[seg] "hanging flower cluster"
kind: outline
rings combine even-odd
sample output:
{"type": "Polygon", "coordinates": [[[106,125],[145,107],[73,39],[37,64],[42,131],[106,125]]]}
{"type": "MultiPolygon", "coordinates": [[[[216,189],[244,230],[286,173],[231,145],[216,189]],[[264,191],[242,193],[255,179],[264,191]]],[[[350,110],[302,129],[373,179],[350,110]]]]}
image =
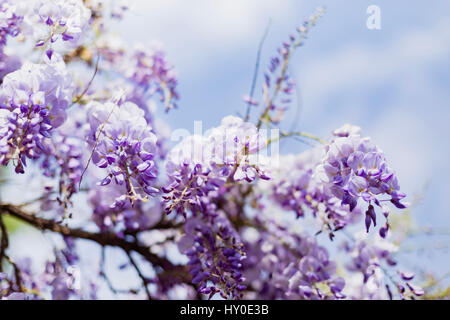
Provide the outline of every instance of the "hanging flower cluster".
{"type": "Polygon", "coordinates": [[[168,62],[164,52],[158,49],[156,45],[137,45],[131,48],[116,37],[112,35],[106,35],[98,40],[97,45],[102,55],[108,63],[109,68],[117,72],[125,79],[133,84],[132,89],[127,92],[127,99],[136,103],[145,109],[145,106],[149,98],[157,95],[164,106],[166,111],[176,107],[176,101],[179,97],[177,90],[178,79],[172,65],[168,62]]]}
{"type": "Polygon", "coordinates": [[[189,136],[172,149],[168,155],[166,166],[166,171],[169,177],[169,185],[163,188],[164,194],[163,199],[167,204],[166,209],[169,214],[173,210],[184,215],[189,208],[201,208],[203,199],[226,190],[219,188],[229,181],[237,182],[242,181],[253,182],[256,178],[269,179],[259,164],[258,151],[262,150],[267,144],[267,138],[252,124],[234,116],[228,116],[223,119],[219,127],[213,128],[207,137],[195,136],[189,136]]]}
{"type": "Polygon", "coordinates": [[[88,199],[89,203],[94,209],[92,218],[96,224],[103,231],[117,232],[122,238],[126,232],[132,232],[149,229],[161,219],[162,211],[161,204],[155,203],[138,201],[132,205],[130,202],[122,203],[120,207],[112,205],[116,200],[122,196],[120,188],[111,184],[107,186],[97,186],[90,191],[88,195],[88,199]]]}
{"type": "Polygon", "coordinates": [[[30,7],[25,15],[23,29],[25,34],[31,34],[36,43],[36,47],[44,47],[50,59],[53,53],[52,44],[60,39],[65,42],[76,44],[79,40],[90,21],[91,15],[91,11],[84,5],[82,0],[38,0],[32,2],[30,7]]]}
{"type": "Polygon", "coordinates": [[[243,245],[238,234],[224,214],[225,213],[219,211],[207,215],[202,218],[194,217],[186,221],[184,229],[186,234],[179,242],[179,246],[182,252],[188,256],[189,260],[188,264],[192,278],[192,283],[198,285],[198,291],[211,297],[218,293],[225,299],[235,299],[242,298],[242,291],[246,289],[244,283],[245,279],[242,274],[243,261],[245,260],[246,256],[243,245]]]}
{"type": "Polygon", "coordinates": [[[13,161],[17,173],[23,173],[27,158],[36,160],[45,151],[44,140],[51,136],[51,132],[65,121],[67,108],[71,102],[73,89],[71,75],[65,70],[65,65],[60,57],[55,57],[52,61],[42,64],[25,63],[19,70],[6,75],[0,88],[0,108],[2,125],[0,131],[0,161],[4,166],[13,161]]]}
{"type": "Polygon", "coordinates": [[[0,3],[0,48],[3,53],[3,48],[6,44],[7,40],[7,36],[11,36],[13,37],[17,36],[20,32],[20,25],[23,19],[23,16],[19,15],[19,12],[17,12],[16,6],[12,0],[2,0],[0,3]]]}
{"type": "Polygon", "coordinates": [[[391,270],[397,267],[397,263],[393,256],[398,251],[398,247],[385,239],[378,238],[376,239],[369,239],[358,233],[353,241],[348,241],[343,244],[342,248],[351,258],[346,265],[346,269],[353,273],[357,273],[362,274],[363,282],[371,290],[368,290],[364,287],[358,287],[358,290],[349,288],[352,297],[357,299],[372,298],[383,298],[383,296],[373,296],[385,292],[388,298],[392,299],[393,295],[392,289],[397,291],[402,299],[410,297],[421,297],[424,293],[423,289],[411,283],[415,276],[414,273],[402,271],[401,269],[397,269],[395,273],[390,276],[390,284],[383,283],[383,267],[391,270]],[[394,288],[390,287],[394,284],[394,288]]]}
{"type": "MultiPolygon", "coordinates": [[[[247,258],[244,262],[244,273],[249,285],[253,288],[253,292],[248,293],[248,298],[277,299],[340,299],[346,296],[341,292],[346,282],[341,278],[336,276],[336,263],[330,260],[329,254],[325,247],[320,246],[314,237],[298,234],[289,227],[279,223],[268,217],[257,218],[256,228],[251,227],[245,228],[243,232],[244,245],[247,251],[247,258]],[[265,231],[258,232],[257,228],[265,231]]],[[[266,211],[270,214],[270,210],[266,211]]]]}
{"type": "MultiPolygon", "coordinates": [[[[332,239],[334,232],[343,228],[348,224],[357,220],[361,213],[360,208],[354,208],[352,210],[338,198],[328,191],[327,187],[315,174],[315,170],[324,156],[325,152],[323,147],[319,147],[314,149],[308,150],[298,155],[292,155],[282,156],[279,161],[279,166],[273,170],[274,177],[271,182],[271,191],[270,198],[284,209],[294,211],[297,217],[303,217],[307,211],[311,211],[315,217],[321,220],[324,231],[328,231],[332,239]]],[[[260,187],[266,187],[260,184],[260,187]]]]}
{"type": "Polygon", "coordinates": [[[79,189],[79,185],[84,167],[83,154],[83,145],[82,141],[76,138],[61,134],[59,134],[46,141],[46,149],[41,166],[44,176],[50,179],[57,179],[57,185],[50,184],[46,186],[46,195],[47,201],[43,201],[41,205],[41,209],[46,210],[55,209],[55,204],[58,212],[59,210],[62,216],[66,218],[66,211],[71,203],[71,198],[79,189]],[[54,193],[58,196],[53,197],[54,193]]]}
{"type": "Polygon", "coordinates": [[[318,174],[322,175],[327,187],[332,194],[342,201],[342,204],[347,204],[351,212],[356,207],[359,199],[368,203],[368,207],[365,220],[367,232],[372,224],[376,226],[376,214],[373,204],[381,208],[386,219],[386,223],[380,230],[380,236],[385,237],[390,225],[387,220],[389,213],[389,209],[385,202],[390,202],[400,209],[406,208],[406,205],[399,201],[406,196],[400,190],[397,178],[394,172],[388,165],[383,152],[367,137],[361,137],[359,133],[361,129],[347,126],[334,132],[336,137],[330,144],[326,146],[326,154],[322,162],[318,168],[318,174]]]}
{"type": "Polygon", "coordinates": [[[112,103],[103,103],[93,102],[88,107],[88,120],[90,127],[86,137],[89,145],[93,150],[92,159],[96,166],[106,169],[108,175],[99,183],[106,186],[113,181],[116,185],[125,186],[123,193],[115,199],[114,206],[122,206],[128,201],[145,200],[147,196],[159,191],[152,186],[157,174],[157,169],[153,159],[156,152],[156,137],[151,131],[144,117],[144,111],[130,101],[119,105],[112,103]]]}

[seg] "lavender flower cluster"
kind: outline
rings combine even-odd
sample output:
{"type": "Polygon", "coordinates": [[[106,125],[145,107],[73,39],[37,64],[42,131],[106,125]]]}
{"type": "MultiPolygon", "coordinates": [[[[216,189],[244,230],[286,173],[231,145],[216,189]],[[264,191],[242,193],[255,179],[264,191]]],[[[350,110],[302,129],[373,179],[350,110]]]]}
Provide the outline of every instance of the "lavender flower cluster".
{"type": "Polygon", "coordinates": [[[243,181],[252,182],[257,178],[269,179],[258,161],[258,151],[263,149],[267,144],[267,138],[257,130],[256,126],[237,117],[229,116],[223,119],[220,126],[212,129],[208,137],[194,136],[187,137],[171,150],[167,157],[166,170],[169,180],[168,185],[161,190],[166,194],[162,196],[167,205],[165,210],[169,213],[173,210],[185,216],[188,210],[201,210],[202,202],[208,202],[208,197],[214,197],[226,190],[223,186],[228,182],[236,182],[243,181]]]}
{"type": "Polygon", "coordinates": [[[122,238],[127,233],[151,229],[161,218],[162,212],[161,204],[150,201],[146,202],[138,200],[133,204],[129,201],[124,201],[117,205],[117,199],[123,199],[122,189],[115,185],[111,184],[106,186],[100,185],[96,186],[89,191],[88,198],[89,203],[93,209],[93,214],[92,218],[94,222],[102,231],[113,232],[122,238]]]}
{"type": "Polygon", "coordinates": [[[71,77],[60,57],[56,57],[51,61],[41,64],[25,63],[20,69],[6,75],[0,88],[0,107],[2,122],[0,133],[0,163],[6,165],[13,160],[16,173],[24,173],[24,166],[26,166],[26,159],[37,159],[46,151],[45,144],[45,139],[51,137],[52,131],[63,123],[66,118],[66,110],[71,102],[73,89],[71,77]]]}
{"type": "MultiPolygon", "coordinates": [[[[176,108],[176,101],[179,97],[177,90],[177,85],[178,81],[172,65],[168,62],[163,51],[159,50],[156,45],[137,45],[131,49],[119,38],[110,35],[106,35],[98,40],[97,45],[102,55],[109,64],[109,68],[118,73],[133,86],[127,91],[127,99],[141,106],[145,110],[147,107],[147,101],[154,96],[158,95],[166,110],[176,108]]],[[[148,113],[146,114],[147,120],[151,119],[148,113]]]]}
{"type": "Polygon", "coordinates": [[[324,231],[329,232],[331,238],[333,238],[333,233],[358,220],[361,213],[360,207],[352,208],[352,210],[338,198],[328,191],[327,187],[316,175],[316,169],[325,155],[325,151],[323,147],[317,147],[317,148],[306,151],[298,155],[291,155],[283,156],[280,160],[281,166],[274,170],[274,176],[271,182],[271,187],[270,198],[285,210],[294,211],[297,217],[304,217],[306,212],[311,211],[314,217],[320,220],[324,231]]]}
{"type": "Polygon", "coordinates": [[[372,223],[376,227],[376,213],[373,205],[380,207],[386,219],[385,225],[381,228],[379,232],[382,237],[385,237],[390,225],[387,220],[389,213],[389,207],[384,203],[390,202],[400,209],[406,208],[406,205],[399,201],[406,196],[400,190],[397,178],[394,172],[387,164],[384,154],[369,138],[360,136],[360,129],[353,126],[346,126],[334,132],[335,138],[326,148],[326,153],[325,157],[317,170],[323,176],[323,180],[330,192],[348,206],[352,212],[360,199],[368,203],[368,207],[366,213],[365,223],[368,232],[372,223]],[[387,199],[382,197],[387,195],[387,199]]]}
{"type": "Polygon", "coordinates": [[[244,231],[244,238],[248,257],[244,264],[244,274],[254,291],[248,293],[248,298],[279,299],[341,299],[346,297],[342,292],[345,284],[344,279],[336,276],[336,263],[330,260],[329,254],[326,248],[319,245],[314,237],[299,234],[269,218],[260,222],[263,226],[264,231],[258,232],[254,228],[249,228],[244,231]]]}
{"type": "Polygon", "coordinates": [[[357,299],[379,299],[388,298],[392,299],[393,296],[392,285],[398,293],[401,299],[413,298],[424,295],[424,290],[410,282],[414,279],[415,274],[411,272],[406,272],[398,268],[397,262],[393,255],[399,248],[391,242],[381,238],[373,239],[369,239],[357,234],[355,240],[343,242],[342,249],[350,258],[345,266],[347,270],[353,274],[357,274],[362,275],[363,283],[368,285],[355,287],[353,289],[351,285],[348,289],[351,297],[357,299]],[[390,283],[384,283],[383,278],[384,274],[389,272],[390,283]],[[395,273],[391,272],[397,268],[395,273]]]}
{"type": "Polygon", "coordinates": [[[24,37],[31,37],[35,46],[43,48],[50,60],[54,52],[53,45],[60,37],[63,42],[67,42],[72,45],[76,45],[84,34],[91,18],[91,11],[84,5],[83,0],[2,0],[0,9],[1,15],[0,19],[2,27],[0,33],[0,44],[3,46],[6,42],[6,36],[10,35],[14,37],[20,34],[24,37]]]}
{"type": "Polygon", "coordinates": [[[17,36],[20,32],[20,25],[24,17],[20,15],[16,11],[14,6],[13,1],[7,0],[2,0],[0,3],[0,45],[2,53],[3,49],[6,44],[8,35],[13,37],[17,36]]]}
{"type": "Polygon", "coordinates": [[[41,47],[45,48],[46,54],[50,59],[53,53],[52,44],[56,42],[60,37],[63,42],[69,42],[75,44],[78,42],[89,22],[91,15],[90,10],[85,7],[82,0],[56,0],[44,1],[41,0],[33,2],[25,15],[23,30],[24,34],[30,34],[35,41],[37,47],[41,47]]]}
{"type": "Polygon", "coordinates": [[[207,295],[211,298],[217,293],[220,293],[221,297],[225,299],[238,299],[243,297],[243,292],[246,288],[242,272],[243,262],[246,257],[243,244],[240,240],[239,235],[233,227],[223,212],[217,211],[204,216],[203,218],[194,217],[187,220],[184,227],[185,235],[179,242],[179,249],[188,256],[189,260],[188,264],[192,278],[192,283],[197,284],[199,293],[207,295]]]}
{"type": "Polygon", "coordinates": [[[145,200],[147,196],[159,191],[152,186],[157,174],[157,168],[153,161],[156,151],[156,137],[151,131],[144,117],[144,111],[130,101],[121,104],[92,102],[88,107],[88,120],[90,129],[85,138],[92,149],[92,159],[96,166],[106,170],[107,174],[99,184],[105,186],[112,182],[124,188],[122,194],[115,199],[112,208],[123,206],[126,201],[133,202],[137,200],[145,200]]]}

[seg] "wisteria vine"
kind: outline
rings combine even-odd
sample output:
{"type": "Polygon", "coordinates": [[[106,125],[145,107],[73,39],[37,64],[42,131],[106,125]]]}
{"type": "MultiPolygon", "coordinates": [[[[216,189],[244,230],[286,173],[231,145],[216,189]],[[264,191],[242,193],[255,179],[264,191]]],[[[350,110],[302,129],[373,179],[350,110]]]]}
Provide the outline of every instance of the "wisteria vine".
{"type": "Polygon", "coordinates": [[[395,258],[396,244],[390,241],[389,216],[407,207],[395,173],[381,149],[355,125],[343,125],[326,140],[301,132],[282,133],[276,138],[268,138],[263,130],[279,125],[295,99],[295,84],[288,67],[291,58],[324,12],[321,8],[301,24],[271,59],[263,78],[261,97],[247,96],[247,117],[227,116],[205,135],[190,135],[174,146],[170,146],[170,130],[154,109],[159,107],[175,113],[179,103],[176,72],[161,49],[151,44],[130,45],[109,31],[108,22],[112,19],[120,20],[129,11],[124,1],[0,0],[0,163],[12,174],[40,182],[38,197],[24,203],[9,201],[0,201],[0,299],[95,299],[100,289],[106,287],[115,295],[153,299],[346,299],[416,298],[424,295],[424,290],[414,283],[414,274],[401,269],[395,258]],[[53,237],[53,251],[44,268],[39,269],[30,258],[10,254],[10,232],[7,221],[13,217],[53,237]],[[81,287],[73,285],[79,281],[73,267],[82,265],[83,251],[78,248],[83,239],[101,247],[100,261],[90,266],[96,276],[83,279],[81,287]],[[129,289],[118,289],[105,268],[110,246],[123,254],[116,272],[132,270],[140,282],[127,284],[129,289]],[[305,152],[279,156],[278,161],[264,153],[278,141],[293,136],[309,139],[316,145],[305,152]],[[312,222],[314,226],[307,231],[301,225],[312,222]],[[379,226],[380,214],[385,222],[379,226]],[[340,252],[344,258],[338,259],[336,252],[340,252]],[[28,45],[30,53],[22,51],[28,45]]]}

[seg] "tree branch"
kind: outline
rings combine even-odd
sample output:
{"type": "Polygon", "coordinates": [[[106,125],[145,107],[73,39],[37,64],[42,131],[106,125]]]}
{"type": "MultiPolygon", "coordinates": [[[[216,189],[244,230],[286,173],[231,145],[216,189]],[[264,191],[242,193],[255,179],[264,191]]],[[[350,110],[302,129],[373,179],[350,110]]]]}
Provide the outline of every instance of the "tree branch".
{"type": "Polygon", "coordinates": [[[132,242],[122,238],[113,233],[107,232],[104,233],[90,232],[77,228],[72,228],[61,225],[52,220],[39,217],[25,211],[19,207],[11,204],[4,203],[0,203],[0,214],[5,212],[43,231],[48,230],[65,236],[93,241],[104,247],[105,246],[119,247],[128,253],[133,251],[138,253],[154,266],[159,266],[164,269],[171,269],[177,267],[168,260],[150,252],[149,248],[136,241],[132,242]]]}
{"type": "Polygon", "coordinates": [[[3,259],[6,255],[6,251],[9,245],[8,235],[7,232],[6,227],[0,214],[0,229],[1,233],[0,252],[0,272],[4,271],[3,270],[3,264],[2,266],[3,259]]]}
{"type": "MultiPolygon", "coordinates": [[[[145,260],[149,262],[158,274],[158,279],[166,284],[164,285],[179,283],[190,283],[192,278],[188,270],[187,266],[183,265],[174,264],[166,258],[158,256],[150,251],[150,247],[144,245],[139,242],[136,236],[132,237],[133,241],[122,238],[111,232],[91,232],[78,228],[72,228],[60,224],[53,220],[39,217],[32,213],[26,212],[22,206],[0,202],[0,221],[3,214],[8,214],[42,231],[49,231],[73,238],[89,240],[94,242],[104,248],[108,246],[120,248],[130,257],[132,252],[140,254],[145,260]]],[[[176,228],[178,225],[162,219],[159,223],[153,229],[160,229],[176,228]]],[[[5,254],[4,256],[13,266],[16,272],[16,277],[21,275],[16,265],[5,254]]],[[[148,297],[149,295],[147,285],[144,282],[144,286],[148,297]]],[[[17,279],[19,287],[21,286],[20,277],[17,279]]],[[[197,297],[201,300],[201,295],[197,297]]],[[[135,268],[137,267],[131,261],[135,268]]],[[[141,280],[143,279],[140,273],[141,280]]]]}

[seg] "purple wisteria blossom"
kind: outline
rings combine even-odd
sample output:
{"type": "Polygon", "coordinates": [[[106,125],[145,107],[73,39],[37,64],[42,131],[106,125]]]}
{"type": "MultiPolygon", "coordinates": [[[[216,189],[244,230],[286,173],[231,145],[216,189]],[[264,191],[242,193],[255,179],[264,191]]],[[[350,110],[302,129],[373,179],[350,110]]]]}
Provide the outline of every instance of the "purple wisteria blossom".
{"type": "Polygon", "coordinates": [[[25,63],[20,69],[6,75],[0,88],[0,108],[1,116],[0,139],[0,161],[4,166],[13,161],[16,172],[23,173],[27,158],[32,159],[39,158],[46,150],[44,140],[50,137],[53,129],[61,125],[66,120],[66,110],[72,100],[72,78],[66,70],[65,65],[58,55],[52,60],[42,64],[25,63]]]}
{"type": "MultiPolygon", "coordinates": [[[[203,214],[203,218],[194,217],[187,220],[184,227],[185,235],[179,242],[180,251],[184,253],[188,256],[189,260],[188,264],[193,283],[198,286],[198,292],[207,295],[211,298],[218,292],[225,299],[235,299],[242,298],[242,291],[246,289],[244,283],[245,279],[242,274],[242,269],[246,254],[239,235],[233,227],[222,211],[215,211],[208,214],[203,214]]],[[[210,205],[209,210],[214,210],[214,205],[210,205]]]]}
{"type": "MultiPolygon", "coordinates": [[[[314,174],[316,168],[325,155],[325,151],[322,146],[306,151],[298,155],[287,155],[280,158],[278,166],[272,170],[273,178],[270,184],[271,188],[270,199],[286,210],[291,210],[295,212],[297,217],[303,217],[307,211],[311,211],[314,216],[321,221],[324,231],[329,232],[331,238],[333,238],[333,232],[343,228],[348,224],[357,220],[361,216],[361,211],[359,207],[350,210],[349,206],[344,204],[328,190],[327,186],[319,179],[314,174]]],[[[259,183],[262,188],[266,188],[263,183],[259,183]]]]}
{"type": "Polygon", "coordinates": [[[392,298],[394,293],[398,294],[403,300],[412,295],[417,297],[424,294],[423,289],[411,282],[415,277],[414,273],[404,271],[399,269],[394,254],[398,251],[398,247],[388,239],[383,239],[378,237],[374,239],[369,238],[365,235],[358,233],[355,238],[343,243],[342,248],[350,258],[345,267],[350,273],[362,275],[362,285],[355,279],[355,286],[350,285],[347,290],[351,298],[358,299],[365,299],[369,298],[373,299],[392,298]],[[385,281],[387,276],[390,281],[385,281]],[[392,272],[396,269],[395,274],[392,272]]]}
{"type": "Polygon", "coordinates": [[[166,209],[169,213],[173,210],[186,216],[186,211],[192,207],[197,208],[202,207],[202,200],[210,196],[215,197],[226,189],[220,188],[228,181],[242,181],[253,182],[256,178],[269,179],[264,170],[258,164],[258,151],[262,150],[267,144],[267,138],[256,129],[255,125],[233,116],[228,116],[223,119],[220,126],[212,129],[207,137],[199,136],[189,136],[172,149],[168,155],[166,163],[166,171],[169,178],[169,184],[162,189],[165,194],[163,198],[167,204],[166,209]]]}
{"type": "Polygon", "coordinates": [[[226,167],[231,169],[230,175],[234,181],[246,180],[249,182],[253,181],[256,177],[260,177],[264,179],[268,179],[263,169],[258,166],[258,152],[266,147],[268,142],[266,136],[257,129],[255,125],[249,122],[245,122],[241,118],[233,116],[228,116],[223,118],[220,126],[212,129],[207,142],[208,146],[206,151],[211,160],[214,165],[222,168],[226,167]]]}
{"type": "Polygon", "coordinates": [[[385,237],[389,227],[387,220],[389,213],[389,208],[385,203],[389,201],[399,209],[403,209],[407,206],[399,201],[406,196],[400,190],[397,178],[394,172],[388,165],[383,152],[372,142],[370,138],[360,136],[360,129],[350,126],[346,126],[335,131],[336,138],[330,144],[326,146],[326,154],[320,165],[318,166],[317,173],[321,178],[329,189],[331,194],[338,198],[353,211],[360,199],[368,203],[368,207],[365,220],[367,232],[372,224],[376,226],[376,216],[374,205],[380,207],[386,219],[386,223],[380,230],[380,236],[385,237]]]}
{"type": "Polygon", "coordinates": [[[20,26],[24,17],[19,14],[20,10],[17,10],[17,5],[16,1],[12,0],[1,0],[0,3],[0,50],[3,54],[3,48],[6,44],[8,35],[13,37],[17,36],[20,32],[20,26]]]}
{"type": "Polygon", "coordinates": [[[47,185],[45,189],[47,200],[41,204],[41,209],[48,210],[58,208],[57,212],[62,216],[66,218],[66,212],[70,205],[72,196],[79,190],[79,185],[84,167],[83,154],[83,141],[79,138],[67,136],[62,134],[58,134],[53,136],[46,141],[46,151],[40,166],[43,170],[43,175],[48,178],[57,181],[57,185],[47,185]]]}
{"type": "Polygon", "coordinates": [[[144,200],[149,196],[159,191],[152,186],[157,176],[157,169],[153,159],[157,151],[156,138],[144,117],[144,111],[134,104],[129,102],[118,105],[111,102],[105,103],[92,102],[88,107],[88,120],[90,127],[86,137],[88,144],[92,150],[92,159],[96,166],[105,170],[106,174],[99,185],[107,185],[112,182],[116,184],[125,186],[124,192],[115,199],[114,206],[122,207],[126,202],[133,202],[137,200],[144,200]]]}
{"type": "Polygon", "coordinates": [[[160,203],[137,201],[132,205],[129,201],[123,201],[120,205],[116,205],[117,199],[121,199],[126,191],[124,185],[110,184],[106,186],[96,186],[89,191],[88,198],[89,203],[93,209],[92,219],[99,228],[103,231],[115,232],[123,237],[126,232],[135,232],[149,229],[161,219],[162,213],[162,207],[160,203]]]}
{"type": "Polygon", "coordinates": [[[202,208],[201,199],[207,197],[209,193],[216,190],[225,183],[226,175],[219,170],[213,172],[203,161],[203,151],[206,144],[204,136],[189,136],[171,150],[168,155],[166,162],[166,170],[169,180],[167,185],[161,189],[164,193],[163,200],[166,204],[166,212],[169,213],[173,211],[186,217],[188,211],[202,208]]]}
{"type": "Polygon", "coordinates": [[[243,236],[245,247],[247,251],[247,258],[244,262],[244,273],[248,286],[253,288],[254,292],[249,292],[247,298],[253,299],[257,298],[270,299],[340,299],[345,297],[342,293],[345,283],[343,279],[335,276],[336,263],[330,260],[327,250],[318,244],[315,238],[294,232],[285,226],[280,225],[271,218],[258,221],[257,228],[247,228],[243,230],[243,236]],[[257,231],[262,227],[264,231],[257,231]]]}
{"type": "Polygon", "coordinates": [[[36,47],[44,47],[48,57],[51,58],[53,53],[53,44],[60,39],[64,42],[68,42],[74,45],[79,41],[90,21],[91,16],[91,12],[84,4],[82,0],[39,0],[35,1],[31,1],[26,13],[25,14],[23,30],[23,34],[31,34],[36,43],[36,47]]]}
{"type": "Polygon", "coordinates": [[[108,63],[110,69],[123,76],[125,79],[133,84],[133,89],[127,93],[127,99],[139,105],[145,110],[148,99],[152,97],[157,96],[167,110],[177,107],[176,102],[179,98],[177,87],[178,81],[172,65],[168,62],[164,52],[158,49],[156,45],[137,45],[131,48],[121,41],[121,39],[110,35],[106,35],[98,40],[97,45],[102,55],[108,63]]]}

